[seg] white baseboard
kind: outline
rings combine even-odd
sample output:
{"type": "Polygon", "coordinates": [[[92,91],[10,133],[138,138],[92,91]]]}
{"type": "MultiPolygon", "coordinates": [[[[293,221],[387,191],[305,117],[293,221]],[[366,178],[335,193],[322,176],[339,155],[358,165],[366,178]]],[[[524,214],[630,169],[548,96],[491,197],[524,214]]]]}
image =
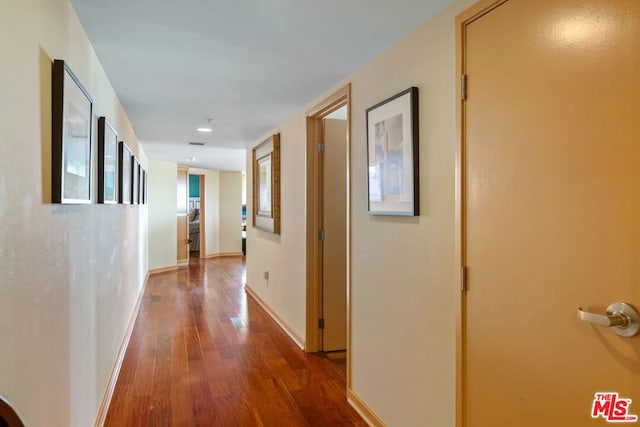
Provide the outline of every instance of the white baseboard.
{"type": "Polygon", "coordinates": [[[300,348],[302,350],[304,350],[304,341],[287,322],[278,315],[276,311],[271,308],[265,301],[260,298],[252,288],[246,283],[244,287],[247,294],[255,300],[269,315],[300,348]]]}
{"type": "MultiPolygon", "coordinates": [[[[143,286],[139,294],[134,308],[126,331],[119,349],[116,361],[110,377],[108,385],[99,408],[94,427],[103,427],[105,422],[121,368],[135,324],[146,288],[151,271],[149,271],[145,278],[143,286]]],[[[177,269],[177,267],[171,267],[170,269],[166,269],[163,271],[169,271],[177,269]]]]}
{"type": "Polygon", "coordinates": [[[174,265],[174,266],[165,267],[152,269],[149,270],[148,275],[151,275],[163,273],[177,270],[179,269],[178,265],[174,265]]]}
{"type": "Polygon", "coordinates": [[[224,253],[220,253],[208,254],[203,258],[209,259],[213,258],[230,257],[238,257],[243,256],[242,252],[228,252],[224,253]]]}
{"type": "Polygon", "coordinates": [[[374,427],[386,427],[386,425],[356,393],[349,389],[347,392],[347,401],[365,421],[369,426],[374,427]]]}

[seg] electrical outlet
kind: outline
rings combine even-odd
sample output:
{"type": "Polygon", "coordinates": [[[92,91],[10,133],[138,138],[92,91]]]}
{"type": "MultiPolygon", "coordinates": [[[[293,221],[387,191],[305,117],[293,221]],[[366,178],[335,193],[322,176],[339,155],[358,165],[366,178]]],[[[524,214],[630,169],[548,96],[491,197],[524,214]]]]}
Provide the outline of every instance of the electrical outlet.
{"type": "Polygon", "coordinates": [[[264,280],[269,280],[269,271],[264,271],[263,276],[264,280]]]}

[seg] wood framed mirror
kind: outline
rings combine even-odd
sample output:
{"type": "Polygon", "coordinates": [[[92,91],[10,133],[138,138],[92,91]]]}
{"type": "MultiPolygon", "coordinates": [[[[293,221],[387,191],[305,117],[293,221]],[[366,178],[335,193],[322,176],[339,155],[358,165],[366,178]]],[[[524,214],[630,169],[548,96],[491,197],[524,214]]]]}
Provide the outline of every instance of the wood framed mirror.
{"type": "Polygon", "coordinates": [[[274,134],[258,145],[252,151],[253,179],[253,226],[260,229],[280,235],[280,134],[274,134]]]}

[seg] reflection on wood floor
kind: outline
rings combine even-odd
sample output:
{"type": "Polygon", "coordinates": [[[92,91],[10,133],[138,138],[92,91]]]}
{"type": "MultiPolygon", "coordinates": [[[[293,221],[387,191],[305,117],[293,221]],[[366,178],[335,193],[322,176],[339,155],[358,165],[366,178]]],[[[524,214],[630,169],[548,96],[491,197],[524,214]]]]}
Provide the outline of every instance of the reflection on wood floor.
{"type": "Polygon", "coordinates": [[[256,302],[244,293],[245,267],[241,257],[204,260],[192,259],[188,267],[178,271],[155,275],[149,278],[139,315],[129,344],[107,417],[105,426],[323,426],[366,425],[345,400],[345,356],[328,354],[308,355],[301,351],[256,302]]]}

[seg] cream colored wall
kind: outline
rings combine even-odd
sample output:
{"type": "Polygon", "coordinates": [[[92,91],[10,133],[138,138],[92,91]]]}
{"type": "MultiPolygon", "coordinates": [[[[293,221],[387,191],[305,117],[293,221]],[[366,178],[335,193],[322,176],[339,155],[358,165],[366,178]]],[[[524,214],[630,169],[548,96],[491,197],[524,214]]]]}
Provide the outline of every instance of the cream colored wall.
{"type": "Polygon", "coordinates": [[[149,164],[148,200],[149,234],[149,270],[175,266],[177,262],[177,230],[176,223],[177,201],[177,163],[151,160],[149,164]]]}
{"type": "Polygon", "coordinates": [[[219,237],[220,223],[219,205],[220,207],[220,189],[219,191],[220,171],[204,170],[202,172],[205,176],[205,199],[206,231],[205,235],[206,243],[206,255],[218,254],[220,251],[219,237]]]}
{"type": "Polygon", "coordinates": [[[50,205],[51,143],[51,61],[64,58],[94,99],[94,127],[98,116],[106,116],[146,167],[147,159],[137,142],[135,134],[70,5],[67,0],[22,0],[18,2],[2,1],[0,49],[4,57],[0,65],[0,236],[0,392],[15,408],[27,426],[86,426],[93,425],[125,332],[147,271],[147,206],[91,205],[50,205]]]}
{"type": "Polygon", "coordinates": [[[241,211],[242,207],[242,172],[220,171],[220,192],[219,196],[220,204],[219,231],[220,253],[241,253],[242,249],[242,215],[241,211]]]}
{"type": "MultiPolygon", "coordinates": [[[[242,172],[230,172],[191,168],[190,173],[205,176],[205,220],[206,230],[205,234],[206,256],[212,256],[220,254],[241,252],[241,210],[242,188],[242,172]]],[[[177,233],[176,229],[177,183],[177,163],[150,160],[149,183],[149,268],[152,269],[176,266],[176,247],[177,233]]]]}
{"type": "Polygon", "coordinates": [[[456,281],[454,223],[455,157],[457,138],[455,115],[455,16],[474,1],[459,1],[361,70],[353,76],[352,152],[352,347],[352,389],[389,425],[412,425],[418,420],[424,425],[454,426],[455,417],[455,298],[458,287],[456,281]],[[409,86],[419,87],[419,104],[421,216],[416,218],[373,217],[367,214],[367,190],[366,174],[357,172],[366,170],[366,136],[365,109],[409,86]]]}
{"type": "MultiPolygon", "coordinates": [[[[242,197],[242,172],[217,171],[206,169],[190,168],[189,173],[196,175],[205,175],[205,210],[206,256],[213,256],[221,254],[238,253],[242,252],[241,219],[242,197]]],[[[175,175],[177,166],[175,163],[157,162],[151,161],[152,165],[165,164],[172,170],[163,172],[162,182],[153,183],[158,196],[167,199],[173,197],[173,207],[157,211],[153,203],[149,202],[150,216],[150,240],[154,237],[155,223],[161,221],[166,223],[171,222],[175,235],[175,210],[176,200],[175,191],[166,191],[176,187],[176,180],[175,175]],[[157,220],[151,221],[151,216],[157,216],[157,220]],[[167,174],[171,174],[172,178],[168,178],[167,174]]],[[[157,246],[159,252],[168,254],[168,250],[173,250],[173,255],[169,257],[150,259],[151,268],[165,267],[175,265],[175,246],[170,244],[166,234],[158,234],[151,246],[157,246]]]]}
{"type": "MultiPolygon", "coordinates": [[[[252,160],[251,150],[253,146],[247,147],[247,237],[246,282],[281,318],[300,342],[304,342],[305,325],[306,241],[305,170],[306,152],[305,148],[306,134],[304,112],[299,112],[273,132],[280,132],[281,149],[281,235],[277,235],[254,228],[252,221],[252,160]],[[269,271],[269,280],[262,279],[265,271],[269,271]]],[[[253,145],[257,145],[270,135],[266,135],[253,145]]]]}
{"type": "MultiPolygon", "coordinates": [[[[455,120],[455,16],[472,4],[474,0],[459,0],[333,89],[352,82],[351,189],[351,218],[352,390],[389,426],[422,425],[455,426],[455,302],[456,292],[454,183],[457,134],[455,120]],[[367,214],[366,135],[365,109],[411,86],[419,87],[421,216],[413,218],[371,216],[367,214]]],[[[305,115],[303,110],[278,127],[282,137],[283,233],[280,238],[252,229],[248,230],[247,283],[284,319],[303,334],[304,327],[305,285],[304,165],[305,115]],[[268,285],[262,278],[262,271],[268,268],[273,272],[268,285]]],[[[332,92],[332,89],[309,104],[310,108],[332,92]]],[[[247,162],[247,171],[251,172],[251,163],[247,162]]]]}

